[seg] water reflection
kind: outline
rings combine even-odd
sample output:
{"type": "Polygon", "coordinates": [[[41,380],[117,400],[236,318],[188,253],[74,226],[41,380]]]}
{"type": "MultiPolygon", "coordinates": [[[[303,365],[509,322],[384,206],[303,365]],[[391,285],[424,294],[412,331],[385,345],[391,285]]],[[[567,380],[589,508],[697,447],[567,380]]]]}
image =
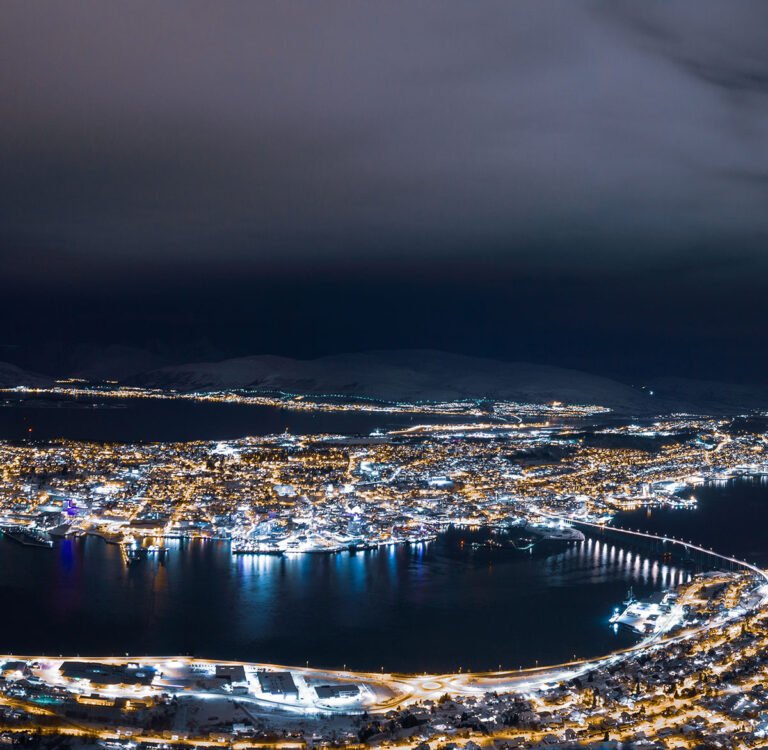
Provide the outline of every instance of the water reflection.
{"type": "Polygon", "coordinates": [[[582,542],[571,545],[565,551],[549,557],[547,561],[547,571],[552,583],[557,582],[563,585],[577,582],[581,573],[591,583],[624,580],[628,586],[643,585],[659,588],[673,587],[691,579],[691,572],[681,567],[664,563],[652,554],[644,554],[598,538],[589,538],[582,542]]]}
{"type": "Polygon", "coordinates": [[[487,539],[483,532],[453,531],[433,543],[329,556],[232,556],[226,542],[168,541],[168,550],[126,568],[117,548],[94,538],[61,541],[50,554],[0,540],[0,594],[13,605],[13,617],[0,618],[0,637],[6,651],[41,653],[193,653],[203,656],[337,667],[343,664],[365,669],[452,670],[461,665],[481,669],[559,661],[574,655],[595,655],[634,642],[631,634],[610,632],[606,621],[631,585],[638,596],[687,580],[695,569],[659,556],[653,549],[607,537],[588,537],[584,542],[540,544],[532,553],[505,549],[473,548],[472,541],[487,539]]]}

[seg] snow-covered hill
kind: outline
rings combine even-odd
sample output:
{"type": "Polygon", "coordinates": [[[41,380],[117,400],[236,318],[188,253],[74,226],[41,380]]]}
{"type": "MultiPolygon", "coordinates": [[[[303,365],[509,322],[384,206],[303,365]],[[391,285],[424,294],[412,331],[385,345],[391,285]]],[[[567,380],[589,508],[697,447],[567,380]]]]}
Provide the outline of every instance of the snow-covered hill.
{"type": "Polygon", "coordinates": [[[557,400],[575,403],[597,403],[620,408],[646,410],[650,405],[647,393],[610,379],[578,371],[526,363],[505,363],[492,360],[421,350],[361,353],[326,357],[313,360],[296,360],[271,356],[252,356],[216,362],[196,363],[161,368],[139,376],[135,381],[143,385],[190,390],[196,389],[255,388],[314,394],[340,394],[390,400],[432,400],[478,398],[492,398],[544,403],[557,400]]]}
{"type": "Polygon", "coordinates": [[[22,385],[27,386],[42,386],[51,385],[52,378],[28,371],[8,362],[0,362],[0,387],[6,388],[18,386],[22,385]]]}
{"type": "MultiPolygon", "coordinates": [[[[510,363],[427,350],[377,351],[324,357],[308,361],[267,355],[250,356],[213,362],[198,362],[158,367],[159,357],[133,348],[117,346],[91,350],[83,348],[63,353],[59,377],[76,376],[92,380],[117,379],[120,383],[189,391],[246,388],[293,393],[366,397],[388,401],[427,401],[486,398],[536,403],[561,402],[605,405],[620,412],[641,415],[683,411],[718,414],[738,413],[754,409],[768,410],[768,386],[737,385],[672,378],[657,378],[641,388],[580,371],[521,362],[510,363]]],[[[0,387],[49,384],[54,379],[0,361],[0,387]]]]}

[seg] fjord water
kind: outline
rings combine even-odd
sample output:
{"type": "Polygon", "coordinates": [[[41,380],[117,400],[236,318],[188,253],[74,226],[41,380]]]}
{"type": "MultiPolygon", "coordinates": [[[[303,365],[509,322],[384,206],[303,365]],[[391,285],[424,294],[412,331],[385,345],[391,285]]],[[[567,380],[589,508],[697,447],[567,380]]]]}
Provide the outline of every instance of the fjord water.
{"type": "Polygon", "coordinates": [[[310,412],[266,406],[154,399],[46,398],[31,397],[20,398],[15,396],[0,400],[0,440],[37,440],[66,439],[101,442],[152,442],[237,439],[246,435],[253,436],[279,434],[287,430],[294,434],[336,433],[341,434],[367,434],[377,428],[383,429],[420,424],[451,421],[466,421],[456,417],[450,418],[425,415],[339,411],[310,412]]]}
{"type": "Polygon", "coordinates": [[[93,537],[59,542],[52,551],[24,547],[6,539],[0,539],[0,595],[4,604],[0,625],[0,652],[47,654],[191,654],[208,657],[339,668],[406,671],[507,668],[557,662],[578,656],[594,656],[636,641],[635,635],[610,630],[607,619],[632,585],[638,596],[684,581],[695,569],[657,558],[641,545],[623,546],[615,539],[592,537],[582,543],[548,543],[533,553],[472,547],[488,533],[452,529],[432,544],[335,555],[273,556],[232,556],[225,541],[174,542],[162,560],[150,558],[126,567],[117,548],[93,537]]]}

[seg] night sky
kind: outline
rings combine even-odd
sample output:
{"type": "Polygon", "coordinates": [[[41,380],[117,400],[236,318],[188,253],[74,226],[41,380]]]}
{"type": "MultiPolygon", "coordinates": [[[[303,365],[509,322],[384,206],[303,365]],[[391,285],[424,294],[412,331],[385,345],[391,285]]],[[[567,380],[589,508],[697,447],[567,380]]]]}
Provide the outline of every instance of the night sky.
{"type": "Polygon", "coordinates": [[[261,353],[306,357],[355,350],[416,347],[572,366],[627,378],[658,373],[761,382],[768,380],[768,2],[685,2],[403,1],[105,2],[5,0],[0,9],[0,303],[5,351],[52,341],[131,344],[191,359],[261,353]]]}

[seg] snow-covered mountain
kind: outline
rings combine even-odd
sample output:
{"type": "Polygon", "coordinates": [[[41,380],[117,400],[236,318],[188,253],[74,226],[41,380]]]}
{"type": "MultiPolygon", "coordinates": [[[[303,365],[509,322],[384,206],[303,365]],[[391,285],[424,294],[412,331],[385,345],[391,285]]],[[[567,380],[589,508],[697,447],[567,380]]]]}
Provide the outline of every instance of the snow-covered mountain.
{"type": "Polygon", "coordinates": [[[43,386],[50,385],[53,380],[49,377],[25,370],[13,364],[6,362],[0,362],[0,387],[6,388],[18,386],[22,385],[27,386],[43,386]]]}
{"type": "Polygon", "coordinates": [[[143,374],[133,381],[143,385],[187,390],[237,388],[254,388],[299,393],[362,396],[386,400],[432,400],[478,398],[504,399],[543,403],[557,400],[575,403],[598,403],[621,408],[645,410],[651,405],[645,392],[610,379],[578,371],[526,363],[508,363],[431,351],[414,350],[363,353],[332,356],[311,360],[299,360],[270,356],[252,356],[215,362],[194,363],[161,368],[143,374]]]}
{"type": "MultiPolygon", "coordinates": [[[[719,414],[737,413],[753,409],[768,410],[768,386],[737,385],[677,378],[657,378],[637,387],[581,371],[520,362],[511,363],[426,350],[378,351],[330,356],[308,361],[268,355],[250,356],[220,361],[158,366],[162,359],[141,350],[117,346],[66,353],[58,377],[77,376],[93,381],[116,379],[123,384],[175,389],[183,391],[246,388],[293,393],[366,397],[388,401],[476,399],[499,399],[535,403],[562,402],[605,405],[620,412],[640,415],[681,411],[719,414]]],[[[5,362],[0,362],[0,387],[50,384],[54,376],[41,375],[5,362]]]]}
{"type": "Polygon", "coordinates": [[[666,377],[649,380],[648,387],[660,398],[667,401],[689,402],[704,405],[713,412],[731,412],[749,408],[754,408],[768,411],[768,385],[755,385],[733,384],[711,381],[666,377]]]}

